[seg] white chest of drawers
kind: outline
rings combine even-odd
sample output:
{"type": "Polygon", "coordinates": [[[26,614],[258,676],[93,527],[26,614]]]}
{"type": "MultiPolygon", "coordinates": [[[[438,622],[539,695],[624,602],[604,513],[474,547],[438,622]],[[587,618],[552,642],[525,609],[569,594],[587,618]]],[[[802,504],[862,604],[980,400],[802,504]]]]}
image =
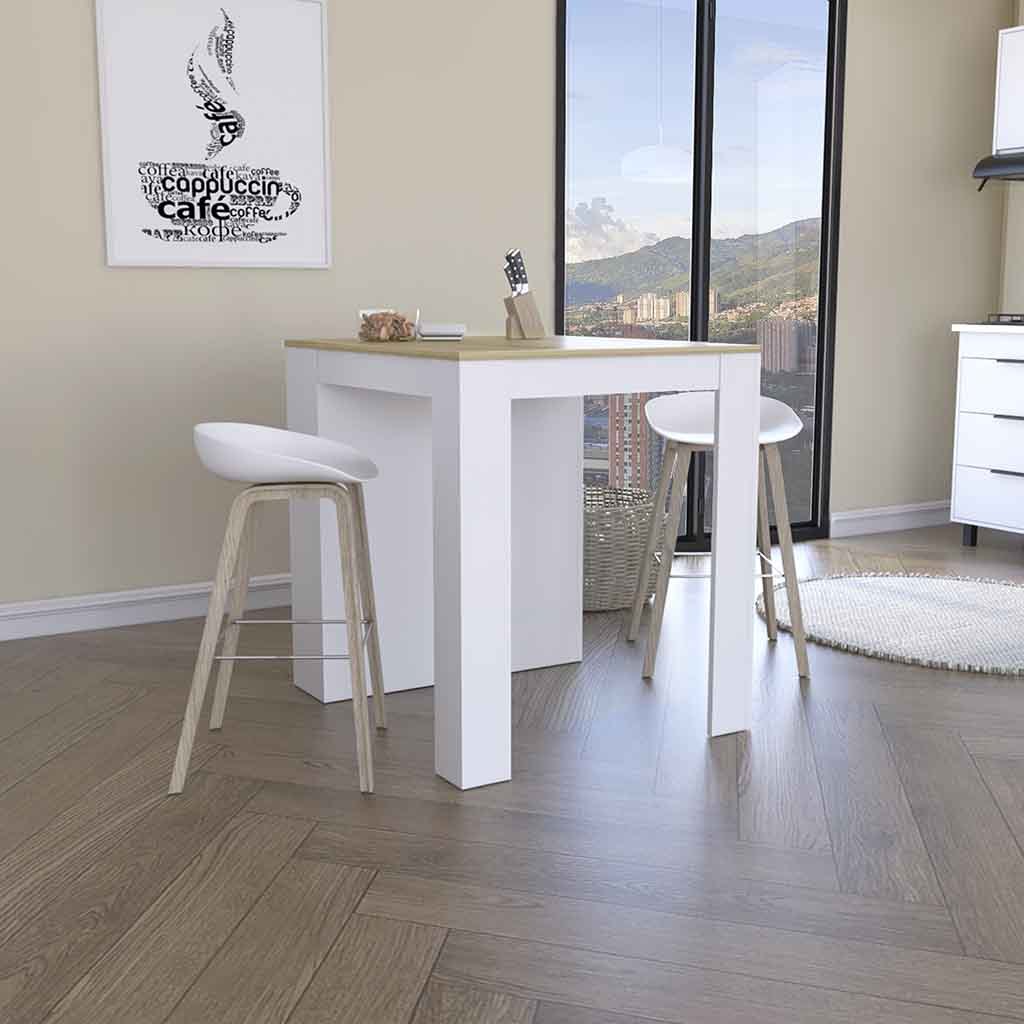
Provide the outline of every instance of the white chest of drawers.
{"type": "Polygon", "coordinates": [[[958,324],[952,328],[959,333],[958,377],[952,487],[951,520],[965,525],[964,543],[976,544],[977,526],[1024,533],[1024,327],[958,324]]]}

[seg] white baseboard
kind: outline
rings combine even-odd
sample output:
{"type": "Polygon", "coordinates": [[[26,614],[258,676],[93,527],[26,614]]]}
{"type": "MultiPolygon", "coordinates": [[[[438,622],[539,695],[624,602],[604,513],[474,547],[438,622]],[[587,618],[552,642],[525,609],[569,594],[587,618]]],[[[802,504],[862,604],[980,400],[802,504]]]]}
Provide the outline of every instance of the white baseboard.
{"type": "MultiPolygon", "coordinates": [[[[213,582],[204,582],[22,602],[0,604],[0,641],[205,616],[213,582]]],[[[248,608],[262,609],[289,605],[291,601],[291,584],[290,573],[254,577],[250,582],[248,608]]]]}
{"type": "Polygon", "coordinates": [[[837,538],[897,531],[950,523],[950,501],[939,501],[905,505],[891,506],[833,513],[830,518],[830,537],[837,538]]]}

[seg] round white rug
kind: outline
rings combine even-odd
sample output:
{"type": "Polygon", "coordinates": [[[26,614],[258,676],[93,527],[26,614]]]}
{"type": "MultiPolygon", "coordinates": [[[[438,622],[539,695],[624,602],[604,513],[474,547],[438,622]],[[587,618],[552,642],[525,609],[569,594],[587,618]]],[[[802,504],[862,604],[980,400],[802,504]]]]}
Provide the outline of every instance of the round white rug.
{"type": "MultiPolygon", "coordinates": [[[[1024,676],[1024,586],[1002,581],[947,576],[875,574],[833,576],[801,581],[800,592],[807,638],[823,645],[886,660],[959,671],[1024,676]]],[[[789,608],[784,585],[774,590],[779,627],[790,630],[789,608]]],[[[764,616],[763,598],[758,597],[757,609],[764,616]]]]}

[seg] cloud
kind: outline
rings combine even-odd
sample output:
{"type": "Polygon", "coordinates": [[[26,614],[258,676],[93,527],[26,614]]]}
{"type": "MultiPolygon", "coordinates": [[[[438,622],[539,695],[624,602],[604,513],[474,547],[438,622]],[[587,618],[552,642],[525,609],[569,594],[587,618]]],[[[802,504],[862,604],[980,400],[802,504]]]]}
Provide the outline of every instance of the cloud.
{"type": "Polygon", "coordinates": [[[821,54],[803,50],[769,41],[748,44],[738,49],[733,58],[735,64],[747,68],[755,68],[762,71],[789,64],[795,64],[824,71],[823,58],[821,54]]]}
{"type": "Polygon", "coordinates": [[[604,197],[593,197],[589,205],[582,201],[566,213],[566,261],[571,263],[617,256],[657,242],[659,237],[653,233],[640,231],[614,215],[614,209],[604,197]]]}

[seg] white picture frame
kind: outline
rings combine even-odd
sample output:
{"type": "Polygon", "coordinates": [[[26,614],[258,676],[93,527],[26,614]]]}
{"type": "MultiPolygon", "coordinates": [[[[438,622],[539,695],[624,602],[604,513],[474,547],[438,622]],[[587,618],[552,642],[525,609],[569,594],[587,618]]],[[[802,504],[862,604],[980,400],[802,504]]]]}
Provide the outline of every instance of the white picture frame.
{"type": "Polygon", "coordinates": [[[107,264],[112,266],[329,268],[332,261],[326,0],[176,0],[173,4],[151,0],[96,0],[96,10],[107,264]]]}

